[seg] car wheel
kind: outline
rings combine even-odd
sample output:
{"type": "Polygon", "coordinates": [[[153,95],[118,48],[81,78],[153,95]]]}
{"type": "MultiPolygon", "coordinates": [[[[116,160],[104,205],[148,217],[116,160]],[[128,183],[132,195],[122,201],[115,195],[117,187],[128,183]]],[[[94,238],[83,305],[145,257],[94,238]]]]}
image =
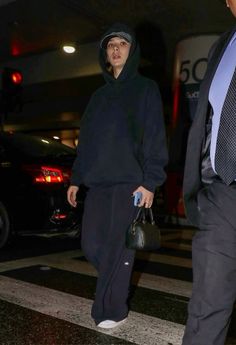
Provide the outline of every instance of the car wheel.
{"type": "Polygon", "coordinates": [[[0,202],[0,248],[2,248],[8,241],[10,237],[10,224],[8,214],[6,209],[4,205],[0,202]]]}

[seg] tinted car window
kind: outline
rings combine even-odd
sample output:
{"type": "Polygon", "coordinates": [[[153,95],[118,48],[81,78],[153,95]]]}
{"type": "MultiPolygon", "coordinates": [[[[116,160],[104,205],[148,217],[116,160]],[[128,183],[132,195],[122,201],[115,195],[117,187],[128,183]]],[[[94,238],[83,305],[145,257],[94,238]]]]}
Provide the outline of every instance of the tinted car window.
{"type": "Polygon", "coordinates": [[[45,138],[30,136],[22,135],[17,133],[17,134],[2,133],[0,136],[1,143],[6,145],[7,148],[17,150],[26,155],[27,156],[42,157],[46,156],[75,155],[75,150],[67,146],[52,140],[45,138]]]}

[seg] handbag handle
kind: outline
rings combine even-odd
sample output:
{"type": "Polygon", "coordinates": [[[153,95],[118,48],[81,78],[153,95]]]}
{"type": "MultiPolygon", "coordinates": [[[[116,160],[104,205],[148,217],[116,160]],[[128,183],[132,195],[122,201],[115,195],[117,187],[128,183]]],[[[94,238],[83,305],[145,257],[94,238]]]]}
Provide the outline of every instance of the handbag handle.
{"type": "Polygon", "coordinates": [[[149,217],[150,219],[150,223],[153,225],[155,225],[155,221],[154,220],[152,208],[149,208],[147,209],[143,207],[140,207],[138,211],[137,215],[134,221],[135,222],[136,222],[140,219],[140,215],[142,218],[142,222],[145,223],[146,223],[146,218],[147,214],[146,210],[148,210],[149,217]]]}

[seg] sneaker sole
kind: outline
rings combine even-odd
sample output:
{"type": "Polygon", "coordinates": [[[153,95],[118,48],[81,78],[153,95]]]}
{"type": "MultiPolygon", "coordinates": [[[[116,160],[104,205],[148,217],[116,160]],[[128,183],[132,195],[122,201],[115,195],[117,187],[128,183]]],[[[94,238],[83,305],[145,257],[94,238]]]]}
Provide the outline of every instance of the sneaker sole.
{"type": "Polygon", "coordinates": [[[115,328],[123,324],[128,319],[126,318],[122,320],[113,324],[107,325],[101,325],[101,327],[99,323],[97,326],[99,328],[106,329],[110,329],[115,328]]]}

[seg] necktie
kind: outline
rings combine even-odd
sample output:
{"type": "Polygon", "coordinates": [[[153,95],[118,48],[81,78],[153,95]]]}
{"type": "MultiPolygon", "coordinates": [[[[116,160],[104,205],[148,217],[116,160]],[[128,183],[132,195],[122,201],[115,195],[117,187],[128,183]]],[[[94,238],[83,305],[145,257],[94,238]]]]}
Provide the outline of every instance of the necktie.
{"type": "Polygon", "coordinates": [[[229,185],[236,179],[236,68],[235,70],[229,86],[222,109],[219,128],[218,133],[216,146],[215,163],[215,168],[217,173],[226,184],[229,185]]]}

